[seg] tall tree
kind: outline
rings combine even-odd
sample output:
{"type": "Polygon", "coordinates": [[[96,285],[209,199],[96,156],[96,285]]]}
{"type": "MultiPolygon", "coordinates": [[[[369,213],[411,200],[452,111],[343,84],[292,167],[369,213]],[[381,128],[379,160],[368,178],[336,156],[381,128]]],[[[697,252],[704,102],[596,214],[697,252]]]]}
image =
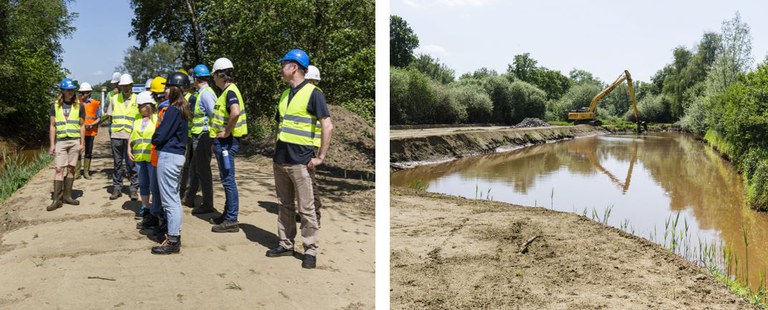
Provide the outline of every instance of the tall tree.
{"type": "Polygon", "coordinates": [[[409,66],[410,66],[423,73],[424,73],[433,79],[443,84],[446,84],[454,81],[454,70],[451,69],[437,59],[425,54],[421,54],[413,59],[409,66]]]}
{"type": "Polygon", "coordinates": [[[711,95],[718,94],[724,92],[731,84],[735,82],[738,75],[746,73],[753,61],[751,53],[752,47],[750,29],[749,25],[742,21],[740,14],[737,11],[732,19],[724,21],[721,28],[722,34],[722,40],[718,50],[718,54],[707,80],[707,92],[711,95]]]}
{"type": "Polygon", "coordinates": [[[0,1],[0,80],[4,81],[0,87],[0,128],[8,133],[11,128],[20,135],[28,135],[37,136],[48,129],[48,110],[57,93],[55,86],[65,75],[65,70],[61,66],[62,49],[60,39],[71,34],[75,29],[70,25],[77,14],[69,12],[66,0],[31,0],[29,1],[0,1]],[[18,132],[17,128],[25,128],[18,132]]]}
{"type": "Polygon", "coordinates": [[[134,47],[127,50],[124,59],[123,66],[116,68],[116,71],[130,73],[136,81],[142,81],[159,75],[164,76],[181,68],[181,60],[179,57],[182,53],[182,49],[181,45],[162,41],[157,41],[142,50],[134,47]]]}
{"type": "Polygon", "coordinates": [[[396,67],[405,67],[410,63],[413,58],[413,50],[419,46],[419,39],[405,20],[400,17],[395,15],[390,15],[390,64],[396,67]]]}
{"type": "Polygon", "coordinates": [[[204,36],[199,23],[200,14],[205,11],[206,7],[214,3],[210,0],[171,0],[163,1],[141,0],[131,0],[131,6],[134,10],[135,14],[132,20],[132,28],[130,35],[135,36],[139,42],[139,48],[143,49],[154,40],[164,39],[170,42],[184,43],[184,49],[189,51],[182,56],[187,66],[203,62],[204,56],[204,36]]]}
{"type": "Polygon", "coordinates": [[[534,80],[537,68],[537,61],[531,57],[529,53],[525,53],[523,54],[519,54],[514,56],[513,64],[509,65],[507,71],[513,73],[521,80],[529,83],[534,80]]]}

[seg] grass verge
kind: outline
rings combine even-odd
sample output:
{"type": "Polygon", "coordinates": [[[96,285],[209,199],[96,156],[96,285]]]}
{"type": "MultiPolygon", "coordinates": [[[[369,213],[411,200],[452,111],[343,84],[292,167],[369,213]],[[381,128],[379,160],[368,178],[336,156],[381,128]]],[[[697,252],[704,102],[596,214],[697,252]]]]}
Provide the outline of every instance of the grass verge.
{"type": "Polygon", "coordinates": [[[20,152],[10,155],[4,152],[2,156],[5,167],[0,174],[0,204],[14,193],[18,189],[25,185],[35,174],[52,162],[53,157],[44,152],[42,152],[30,161],[25,164],[20,152]]]}

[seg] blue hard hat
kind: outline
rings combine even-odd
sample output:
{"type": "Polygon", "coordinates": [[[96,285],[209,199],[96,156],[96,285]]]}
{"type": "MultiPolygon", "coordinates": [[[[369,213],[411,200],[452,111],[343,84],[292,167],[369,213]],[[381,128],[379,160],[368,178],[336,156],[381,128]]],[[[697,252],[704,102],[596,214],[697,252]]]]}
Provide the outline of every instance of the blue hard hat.
{"type": "Polygon", "coordinates": [[[75,83],[74,83],[72,79],[68,78],[65,78],[60,82],[59,87],[62,90],[72,90],[76,89],[75,83]]]}
{"type": "Polygon", "coordinates": [[[308,55],[302,50],[298,49],[293,49],[286,53],[284,57],[277,61],[280,63],[287,61],[294,61],[298,63],[302,68],[307,69],[310,64],[310,60],[308,55]]]}
{"type": "Polygon", "coordinates": [[[198,64],[198,65],[194,67],[193,72],[194,70],[194,77],[203,77],[210,76],[210,72],[207,66],[203,64],[198,64]]]}

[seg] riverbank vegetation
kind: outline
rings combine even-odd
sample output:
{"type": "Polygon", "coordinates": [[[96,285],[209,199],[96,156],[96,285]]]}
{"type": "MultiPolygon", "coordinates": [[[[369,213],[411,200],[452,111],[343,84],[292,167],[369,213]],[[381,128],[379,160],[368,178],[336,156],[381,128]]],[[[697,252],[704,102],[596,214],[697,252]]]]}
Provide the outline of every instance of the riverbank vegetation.
{"type": "Polygon", "coordinates": [[[3,168],[0,172],[0,203],[12,195],[15,191],[23,186],[38,172],[52,162],[53,157],[44,152],[41,152],[31,160],[25,161],[20,151],[12,154],[4,153],[2,155],[3,168]]]}

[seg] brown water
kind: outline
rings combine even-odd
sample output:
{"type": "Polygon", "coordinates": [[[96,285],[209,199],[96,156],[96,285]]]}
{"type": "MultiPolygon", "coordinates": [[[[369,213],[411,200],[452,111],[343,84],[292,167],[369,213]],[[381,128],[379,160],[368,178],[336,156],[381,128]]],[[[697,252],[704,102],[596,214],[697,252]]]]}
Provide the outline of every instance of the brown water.
{"type": "MultiPolygon", "coordinates": [[[[730,248],[739,259],[739,272],[746,275],[744,257],[749,257],[749,278],[751,286],[756,288],[759,281],[758,272],[768,272],[768,219],[766,214],[750,210],[744,203],[745,190],[741,178],[731,165],[710,148],[686,135],[676,134],[653,134],[640,136],[599,136],[531,147],[512,152],[465,159],[443,164],[426,166],[396,172],[391,175],[391,185],[423,188],[430,192],[451,194],[473,199],[489,199],[523,205],[537,206],[586,215],[603,221],[608,210],[607,224],[669,247],[672,239],[670,225],[679,212],[679,219],[675,235],[684,235],[682,245],[678,245],[676,252],[700,264],[700,243],[716,244],[722,249],[730,248]],[[747,233],[749,245],[747,256],[743,233],[743,228],[747,233]]],[[[722,265],[722,255],[716,255],[722,265]]]]}
{"type": "Polygon", "coordinates": [[[47,149],[43,147],[37,148],[21,149],[17,149],[11,145],[6,143],[0,142],[0,174],[5,170],[5,162],[1,154],[6,154],[9,156],[14,156],[17,154],[21,156],[21,164],[25,165],[35,159],[39,154],[47,152],[47,149]]]}

